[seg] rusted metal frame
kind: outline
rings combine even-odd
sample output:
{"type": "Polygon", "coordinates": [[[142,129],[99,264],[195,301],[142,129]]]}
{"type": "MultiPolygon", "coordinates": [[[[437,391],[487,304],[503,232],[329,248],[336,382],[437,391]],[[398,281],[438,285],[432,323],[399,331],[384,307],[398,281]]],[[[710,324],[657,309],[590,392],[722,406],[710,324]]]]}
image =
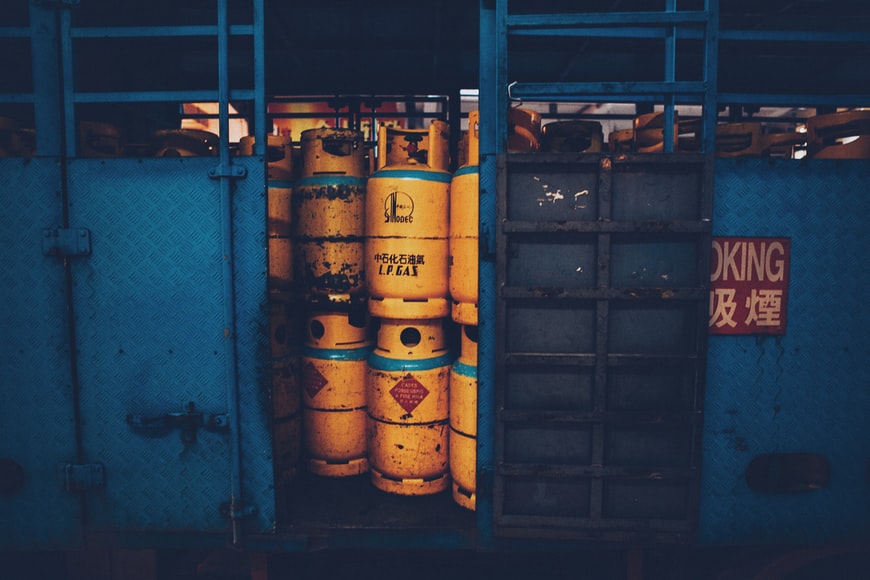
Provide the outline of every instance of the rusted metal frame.
{"type": "MultiPolygon", "coordinates": [[[[597,262],[596,285],[598,290],[606,294],[596,300],[596,330],[595,349],[596,359],[593,383],[593,412],[601,416],[606,412],[608,373],[608,339],[609,299],[605,296],[610,287],[610,253],[611,235],[601,231],[597,237],[597,262]]],[[[610,157],[600,157],[598,169],[598,221],[610,221],[612,213],[612,165],[610,157]]],[[[591,466],[600,466],[604,465],[605,449],[605,425],[601,420],[593,423],[591,439],[591,466]]],[[[604,487],[602,478],[595,478],[590,483],[590,516],[593,521],[600,521],[603,515],[604,487]]]]}
{"type": "Polygon", "coordinates": [[[629,300],[642,300],[657,299],[671,301],[694,301],[706,298],[704,289],[695,287],[685,288],[623,288],[613,289],[537,287],[514,287],[502,288],[502,297],[511,299],[575,300],[612,300],[616,299],[629,300]]]}
{"type": "Polygon", "coordinates": [[[605,422],[615,424],[625,424],[649,426],[682,425],[691,425],[696,423],[698,419],[697,414],[690,411],[675,411],[667,412],[645,411],[605,411],[601,412],[593,411],[589,412],[571,411],[506,411],[501,412],[502,421],[507,423],[583,424],[588,423],[605,422]]]}
{"type": "MultiPolygon", "coordinates": [[[[587,367],[596,365],[598,355],[586,353],[514,353],[503,353],[500,359],[503,364],[516,366],[521,365],[533,365],[550,366],[554,365],[587,367]]],[[[607,367],[635,367],[648,365],[654,363],[659,368],[670,368],[688,365],[695,365],[699,355],[691,354],[607,354],[607,367]]]]}
{"type": "Polygon", "coordinates": [[[507,253],[509,246],[509,238],[503,227],[508,215],[507,201],[508,173],[508,162],[507,155],[499,155],[496,161],[496,173],[497,189],[495,231],[496,243],[496,321],[495,351],[496,357],[494,373],[495,409],[496,418],[494,443],[495,473],[493,484],[493,517],[496,522],[503,516],[505,492],[504,479],[501,469],[505,455],[505,432],[502,417],[506,404],[505,385],[507,374],[505,359],[507,352],[507,334],[510,330],[506,327],[508,304],[503,292],[507,279],[507,253]]]}
{"type": "MultiPolygon", "coordinates": [[[[578,535],[582,537],[583,531],[612,531],[619,538],[628,539],[640,537],[649,538],[663,538],[675,534],[684,534],[692,531],[683,520],[674,520],[652,519],[642,520],[610,518],[603,520],[595,520],[591,518],[552,516],[502,516],[498,522],[500,526],[509,527],[527,527],[524,537],[556,537],[565,538],[565,530],[558,528],[576,528],[578,535]],[[528,528],[541,527],[540,533],[528,534],[528,528]]],[[[672,541],[678,541],[678,537],[672,537],[672,541]]]]}
{"type": "Polygon", "coordinates": [[[535,221],[513,220],[504,224],[503,228],[506,233],[645,233],[696,233],[706,231],[708,227],[694,220],[682,220],[647,222],[635,221],[605,222],[575,221],[535,221]]]}
{"type": "Polygon", "coordinates": [[[515,477],[536,478],[540,477],[553,478],[575,478],[579,479],[609,477],[630,480],[684,480],[692,478],[696,474],[689,468],[669,468],[653,469],[646,467],[627,468],[623,467],[591,466],[586,466],[555,464],[505,464],[500,467],[502,473],[515,477]]]}

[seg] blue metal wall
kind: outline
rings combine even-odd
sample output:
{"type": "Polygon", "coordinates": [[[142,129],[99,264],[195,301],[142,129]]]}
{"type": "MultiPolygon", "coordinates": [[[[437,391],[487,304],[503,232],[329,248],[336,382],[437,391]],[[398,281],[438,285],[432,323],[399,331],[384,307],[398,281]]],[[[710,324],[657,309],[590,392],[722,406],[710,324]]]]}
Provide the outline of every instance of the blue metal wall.
{"type": "Polygon", "coordinates": [[[0,530],[0,545],[7,549],[58,548],[76,545],[81,539],[80,499],[62,489],[59,465],[77,462],[76,430],[69,339],[69,323],[65,274],[62,260],[42,254],[43,229],[59,228],[63,222],[60,194],[60,168],[55,159],[13,159],[0,159],[0,173],[3,185],[0,189],[0,243],[3,257],[0,269],[0,393],[0,456],[20,465],[24,473],[24,486],[18,494],[0,498],[0,509],[5,523],[0,530]]]}
{"type": "Polygon", "coordinates": [[[870,457],[870,347],[866,301],[870,284],[870,272],[865,263],[870,247],[866,221],[870,211],[870,163],[862,161],[746,159],[717,161],[714,207],[714,236],[771,236],[791,238],[791,260],[787,332],[783,337],[710,336],[708,356],[699,541],[706,544],[755,544],[853,539],[870,535],[870,475],[867,468],[870,457]],[[789,494],[768,494],[751,490],[743,476],[751,460],[762,453],[812,452],[826,457],[831,463],[830,484],[819,491],[789,494]]]}
{"type": "Polygon", "coordinates": [[[0,456],[21,464],[26,478],[22,489],[1,500],[12,523],[0,537],[4,548],[68,548],[80,542],[82,529],[129,533],[215,532],[220,544],[232,530],[226,509],[233,498],[255,510],[243,520],[250,531],[270,531],[275,521],[270,423],[268,326],[266,293],[265,179],[262,156],[237,159],[247,176],[234,182],[232,201],[233,292],[224,292],[223,214],[219,180],[208,177],[217,158],[74,160],[67,164],[69,224],[90,231],[91,254],[71,257],[69,287],[62,258],[43,255],[43,230],[63,225],[60,166],[56,158],[0,159],[0,174],[12,182],[3,190],[2,235],[6,259],[2,271],[0,333],[0,381],[2,388],[0,456]],[[228,417],[227,428],[196,430],[194,441],[182,439],[183,424],[146,429],[130,424],[130,414],[149,420],[183,412],[192,401],[195,412],[228,417]],[[100,464],[105,475],[104,486],[81,493],[64,491],[59,465],[100,464]],[[237,382],[239,419],[234,425],[230,411],[237,382]],[[231,482],[241,473],[235,494],[231,482]]]}

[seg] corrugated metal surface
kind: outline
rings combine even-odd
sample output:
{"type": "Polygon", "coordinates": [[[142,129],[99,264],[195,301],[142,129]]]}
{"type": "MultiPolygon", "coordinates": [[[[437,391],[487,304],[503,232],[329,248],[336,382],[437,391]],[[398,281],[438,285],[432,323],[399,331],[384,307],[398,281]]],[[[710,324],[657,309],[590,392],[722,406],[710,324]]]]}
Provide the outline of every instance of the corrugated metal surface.
{"type": "Polygon", "coordinates": [[[0,383],[3,401],[0,407],[0,457],[13,461],[23,468],[24,484],[21,490],[0,498],[5,523],[0,530],[0,545],[9,549],[55,549],[73,546],[81,540],[81,502],[78,496],[63,490],[58,465],[77,462],[73,385],[68,336],[67,296],[63,259],[42,255],[43,229],[63,226],[59,165],[52,159],[0,159],[0,173],[3,177],[0,235],[3,257],[0,279],[0,383]]]}
{"type": "Polygon", "coordinates": [[[689,540],[695,527],[701,418],[695,402],[703,389],[706,291],[709,221],[705,219],[706,197],[703,158],[695,156],[610,157],[538,154],[534,156],[508,156],[505,200],[500,208],[499,263],[499,333],[496,388],[497,406],[495,505],[497,535],[623,538],[641,536],[689,540]]]}
{"type": "Polygon", "coordinates": [[[823,541],[868,537],[870,516],[870,437],[867,432],[870,413],[870,346],[866,305],[870,274],[865,262],[870,246],[866,220],[870,212],[870,164],[866,161],[757,160],[721,160],[717,161],[714,230],[720,236],[775,236],[791,238],[791,264],[787,331],[783,337],[711,337],[709,343],[700,534],[700,542],[748,544],[823,541]],[[812,452],[826,457],[831,463],[830,485],[816,491],[788,494],[766,494],[749,489],[744,474],[750,461],[762,453],[812,452]]]}

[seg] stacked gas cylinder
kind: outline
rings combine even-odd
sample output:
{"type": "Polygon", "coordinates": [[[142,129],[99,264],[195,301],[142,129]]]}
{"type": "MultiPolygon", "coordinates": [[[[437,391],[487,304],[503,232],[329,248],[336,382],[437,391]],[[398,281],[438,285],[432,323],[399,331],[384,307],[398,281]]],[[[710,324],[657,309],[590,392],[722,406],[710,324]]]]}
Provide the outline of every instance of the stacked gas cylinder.
{"type": "Polygon", "coordinates": [[[449,371],[453,359],[449,347],[448,245],[450,188],[448,126],[443,121],[434,121],[424,130],[379,127],[377,169],[369,178],[366,199],[366,230],[365,261],[369,294],[368,311],[377,327],[376,346],[368,362],[369,457],[372,484],[383,491],[403,495],[423,495],[441,492],[449,488],[449,371]]]}
{"type": "Polygon", "coordinates": [[[371,351],[365,305],[366,292],[363,254],[365,227],[364,221],[366,184],[365,157],[362,135],[354,130],[322,128],[303,131],[301,135],[302,168],[294,187],[292,206],[294,225],[294,265],[305,313],[304,344],[301,357],[302,437],[308,470],[317,475],[329,477],[348,477],[365,473],[369,468],[367,445],[366,386],[367,359],[371,351]]]}

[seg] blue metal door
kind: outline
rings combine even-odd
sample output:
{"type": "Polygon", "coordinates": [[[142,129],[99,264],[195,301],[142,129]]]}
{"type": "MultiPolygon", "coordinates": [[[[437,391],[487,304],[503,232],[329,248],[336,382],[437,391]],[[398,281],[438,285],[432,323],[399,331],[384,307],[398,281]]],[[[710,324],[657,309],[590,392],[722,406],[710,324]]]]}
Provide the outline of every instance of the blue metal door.
{"type": "Polygon", "coordinates": [[[68,167],[71,222],[92,232],[92,255],[73,264],[72,287],[79,367],[82,444],[86,461],[104,466],[107,485],[87,498],[88,530],[135,532],[230,532],[232,509],[235,516],[258,514],[257,531],[271,526],[271,447],[268,436],[268,381],[260,380],[269,367],[263,327],[265,298],[264,175],[255,158],[249,158],[247,176],[235,186],[232,235],[236,246],[233,291],[228,293],[224,278],[226,209],[221,206],[220,181],[209,177],[217,162],[214,158],[165,158],[155,159],[74,160],[68,167]],[[251,503],[245,515],[233,501],[233,474],[250,472],[251,503]],[[233,438],[240,439],[250,468],[242,470],[233,438]],[[244,410],[235,425],[230,409],[237,404],[244,410]],[[239,396],[232,393],[238,379],[239,396]]]}
{"type": "Polygon", "coordinates": [[[0,277],[0,385],[3,394],[0,409],[0,504],[5,524],[0,531],[0,545],[10,550],[26,548],[59,549],[77,544],[81,538],[81,498],[70,488],[68,476],[75,478],[79,463],[75,423],[74,384],[69,344],[69,324],[64,260],[56,244],[62,235],[63,215],[60,193],[60,167],[55,158],[33,159],[9,158],[0,160],[0,198],[3,208],[0,212],[0,240],[3,256],[0,277]]]}

